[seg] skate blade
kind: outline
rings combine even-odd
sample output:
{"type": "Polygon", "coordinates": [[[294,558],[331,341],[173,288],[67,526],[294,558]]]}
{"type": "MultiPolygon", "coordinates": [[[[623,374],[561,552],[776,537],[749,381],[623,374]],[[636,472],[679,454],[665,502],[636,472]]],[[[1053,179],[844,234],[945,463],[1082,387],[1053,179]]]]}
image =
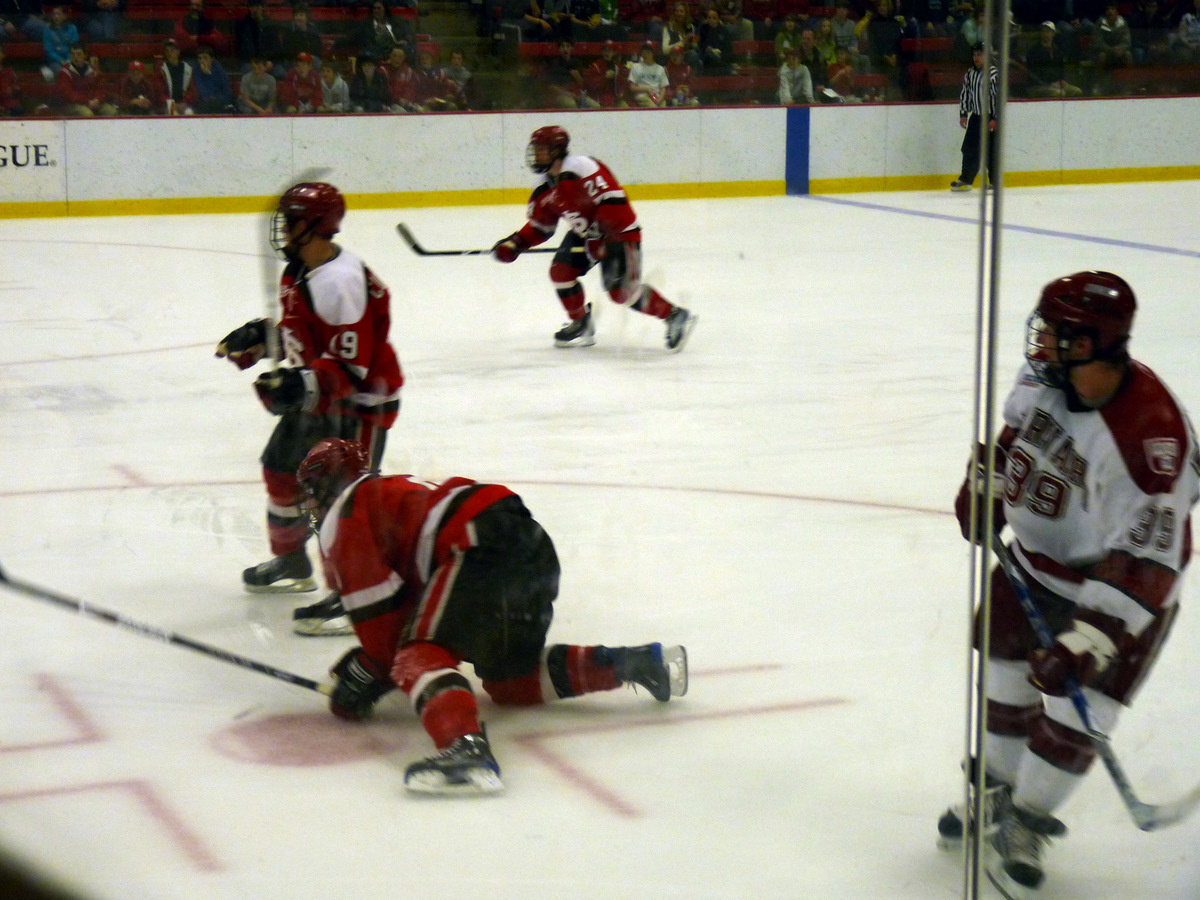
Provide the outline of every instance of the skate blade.
{"type": "Polygon", "coordinates": [[[259,585],[243,584],[245,591],[249,593],[271,593],[276,594],[309,592],[317,590],[316,582],[311,578],[302,578],[300,579],[283,579],[268,585],[259,585]]]}
{"type": "Polygon", "coordinates": [[[993,865],[987,865],[985,869],[988,879],[995,889],[1007,900],[1031,900],[1038,895],[1038,889],[1027,887],[1016,882],[1006,873],[998,859],[993,865]]]}
{"type": "Polygon", "coordinates": [[[445,796],[466,796],[498,793],[505,790],[499,774],[490,769],[480,767],[459,772],[454,780],[447,779],[444,773],[437,771],[415,773],[406,777],[405,788],[415,793],[445,796]]]}
{"type": "Polygon", "coordinates": [[[673,348],[668,348],[670,353],[677,353],[681,351],[689,339],[692,332],[698,321],[698,317],[693,314],[689,314],[689,318],[685,321],[679,342],[673,348]]]}
{"type": "Polygon", "coordinates": [[[555,340],[555,346],[558,348],[584,348],[593,346],[596,343],[594,335],[588,335],[588,336],[566,341],[555,340]]]}
{"type": "Polygon", "coordinates": [[[662,659],[669,672],[670,696],[682,696],[687,693],[688,685],[688,666],[686,649],[680,645],[662,647],[662,659]]]}
{"type": "Polygon", "coordinates": [[[354,634],[354,628],[347,616],[343,615],[332,618],[306,618],[293,620],[293,629],[294,633],[305,636],[342,636],[354,634]]]}

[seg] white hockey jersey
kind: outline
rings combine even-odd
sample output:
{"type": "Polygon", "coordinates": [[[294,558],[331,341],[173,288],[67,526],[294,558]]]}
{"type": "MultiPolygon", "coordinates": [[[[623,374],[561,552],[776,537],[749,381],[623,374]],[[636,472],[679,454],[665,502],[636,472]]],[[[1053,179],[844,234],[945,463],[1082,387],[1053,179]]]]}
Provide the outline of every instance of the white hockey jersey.
{"type": "Polygon", "coordinates": [[[1200,456],[1193,428],[1180,404],[1151,370],[1132,361],[1125,381],[1113,400],[1099,410],[1071,410],[1065,392],[1039,383],[1028,365],[1022,371],[1004,406],[1004,421],[1016,433],[1008,452],[1004,501],[1006,516],[1016,538],[1013,550],[1022,566],[1046,588],[1085,607],[1122,620],[1128,633],[1136,636],[1177,599],[1181,576],[1191,557],[1190,513],[1200,494],[1200,456]]]}

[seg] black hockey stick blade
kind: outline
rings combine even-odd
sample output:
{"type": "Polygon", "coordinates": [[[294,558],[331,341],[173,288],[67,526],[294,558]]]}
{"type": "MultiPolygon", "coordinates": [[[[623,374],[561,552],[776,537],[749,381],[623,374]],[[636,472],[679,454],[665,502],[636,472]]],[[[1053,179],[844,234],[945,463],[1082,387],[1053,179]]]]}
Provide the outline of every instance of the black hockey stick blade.
{"type": "MultiPolygon", "coordinates": [[[[398,223],[396,227],[398,233],[414,253],[420,256],[475,256],[488,255],[492,254],[492,249],[450,250],[429,250],[423,247],[404,223],[398,223]]],[[[558,248],[554,247],[536,247],[523,251],[527,253],[539,253],[556,252],[558,248]]]]}
{"type": "Polygon", "coordinates": [[[318,682],[186,637],[160,628],[133,620],[113,611],[98,607],[84,601],[55,592],[48,589],[12,578],[0,569],[0,585],[35,599],[46,601],[73,612],[162,642],[184,647],[199,653],[326,695],[331,695],[333,688],[330,684],[318,682]]]}
{"type": "MultiPolygon", "coordinates": [[[[1200,784],[1179,800],[1163,804],[1149,804],[1139,799],[1113,749],[1108,736],[1094,727],[1086,699],[1079,684],[1072,678],[1067,682],[1068,693],[1093,743],[1132,819],[1139,829],[1147,832],[1161,829],[1177,823],[1192,815],[1200,805],[1200,784]]],[[[1046,649],[1054,644],[1054,637],[1040,609],[1035,603],[1022,573],[1008,548],[998,535],[993,535],[993,549],[1041,645],[1046,649]]]]}

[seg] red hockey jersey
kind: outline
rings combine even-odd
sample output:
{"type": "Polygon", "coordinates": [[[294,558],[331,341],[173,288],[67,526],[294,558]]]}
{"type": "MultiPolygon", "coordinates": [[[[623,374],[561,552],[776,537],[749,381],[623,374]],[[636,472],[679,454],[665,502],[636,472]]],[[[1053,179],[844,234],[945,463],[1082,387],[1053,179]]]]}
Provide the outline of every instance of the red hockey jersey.
{"type": "Polygon", "coordinates": [[[588,156],[568,156],[563,161],[561,171],[555,180],[544,174],[533,189],[527,209],[527,222],[520,230],[519,235],[530,247],[540,244],[553,237],[560,217],[573,230],[585,239],[608,241],[641,241],[640,227],[627,195],[613,174],[603,162],[588,156]]]}

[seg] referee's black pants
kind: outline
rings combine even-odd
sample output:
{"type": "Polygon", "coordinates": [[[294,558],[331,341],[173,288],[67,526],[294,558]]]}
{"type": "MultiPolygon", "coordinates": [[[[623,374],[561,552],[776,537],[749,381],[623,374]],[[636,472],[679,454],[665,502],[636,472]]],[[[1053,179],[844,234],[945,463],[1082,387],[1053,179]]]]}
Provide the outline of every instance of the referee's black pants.
{"type": "MultiPolygon", "coordinates": [[[[980,129],[984,120],[982,116],[973,114],[968,117],[966,131],[961,148],[962,156],[962,166],[959,181],[972,185],[980,169],[980,129]]],[[[988,183],[991,183],[994,161],[994,142],[995,132],[989,131],[987,135],[987,169],[988,183]]]]}

